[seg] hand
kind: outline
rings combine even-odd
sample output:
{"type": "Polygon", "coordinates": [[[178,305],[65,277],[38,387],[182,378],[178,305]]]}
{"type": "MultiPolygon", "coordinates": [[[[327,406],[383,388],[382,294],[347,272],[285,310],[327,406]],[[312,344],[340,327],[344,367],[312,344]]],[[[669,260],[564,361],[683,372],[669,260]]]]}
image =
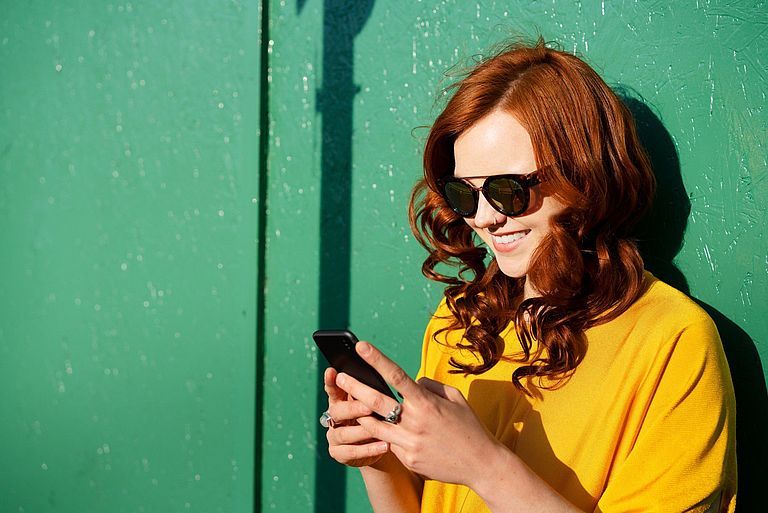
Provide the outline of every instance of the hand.
{"type": "Polygon", "coordinates": [[[329,452],[332,458],[341,463],[349,466],[358,467],[373,465],[389,450],[388,443],[375,439],[357,422],[359,418],[371,415],[371,410],[361,402],[350,398],[345,391],[336,386],[337,372],[332,368],[327,368],[324,374],[324,387],[329,399],[329,405],[328,412],[335,424],[329,428],[326,435],[329,445],[329,452]]]}
{"type": "MultiPolygon", "coordinates": [[[[398,366],[370,344],[360,341],[355,345],[359,355],[380,373],[403,397],[401,418],[399,424],[391,424],[369,416],[362,416],[356,420],[366,431],[369,437],[389,442],[391,451],[406,468],[424,477],[446,482],[474,486],[474,480],[483,478],[486,458],[501,446],[485,428],[457,389],[426,378],[416,383],[398,366]]],[[[342,373],[336,377],[336,384],[345,392],[375,412],[385,417],[394,409],[396,401],[361,383],[352,377],[342,373]]]]}

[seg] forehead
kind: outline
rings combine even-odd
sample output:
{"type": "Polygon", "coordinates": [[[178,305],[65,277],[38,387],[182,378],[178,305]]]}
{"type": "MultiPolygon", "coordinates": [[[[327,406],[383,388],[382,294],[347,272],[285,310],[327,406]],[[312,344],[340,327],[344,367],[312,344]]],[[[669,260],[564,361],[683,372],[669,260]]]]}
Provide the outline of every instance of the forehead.
{"type": "Polygon", "coordinates": [[[459,136],[454,143],[454,159],[455,163],[454,176],[459,177],[484,176],[502,174],[526,174],[536,169],[536,161],[530,136],[526,130],[513,115],[499,109],[482,118],[459,136]]]}

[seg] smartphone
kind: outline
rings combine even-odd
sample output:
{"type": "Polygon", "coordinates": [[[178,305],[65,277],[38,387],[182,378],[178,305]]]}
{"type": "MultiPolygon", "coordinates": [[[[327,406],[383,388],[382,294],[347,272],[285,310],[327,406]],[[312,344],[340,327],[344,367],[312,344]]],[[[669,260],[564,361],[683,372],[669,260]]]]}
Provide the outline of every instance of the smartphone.
{"type": "Polygon", "coordinates": [[[354,334],[347,330],[317,330],[313,334],[314,341],[329,363],[337,372],[343,372],[374,389],[396,400],[397,399],[381,375],[358,355],[354,347],[358,340],[354,334]]]}

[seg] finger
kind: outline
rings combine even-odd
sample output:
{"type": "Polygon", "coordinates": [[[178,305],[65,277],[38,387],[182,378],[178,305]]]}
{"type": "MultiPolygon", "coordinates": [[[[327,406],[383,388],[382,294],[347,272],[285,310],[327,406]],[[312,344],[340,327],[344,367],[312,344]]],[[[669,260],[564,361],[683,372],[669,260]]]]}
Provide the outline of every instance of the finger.
{"type": "Polygon", "coordinates": [[[377,441],[366,444],[356,445],[339,445],[329,446],[329,453],[333,458],[342,463],[354,461],[381,455],[385,453],[389,450],[389,445],[385,442],[377,441]]]}
{"type": "Polygon", "coordinates": [[[378,440],[372,438],[366,429],[360,425],[356,425],[352,426],[343,426],[327,430],[327,440],[332,445],[343,445],[360,444],[373,442],[378,440]]]}
{"type": "Polygon", "coordinates": [[[339,422],[358,419],[360,417],[371,415],[372,411],[362,402],[355,400],[347,400],[343,401],[337,401],[330,405],[328,411],[334,422],[339,422]]]}
{"type": "Polygon", "coordinates": [[[364,417],[357,420],[365,430],[369,437],[387,442],[391,444],[404,445],[406,442],[407,433],[400,429],[397,429],[396,425],[370,417],[364,417]]]}
{"type": "Polygon", "coordinates": [[[362,383],[353,377],[343,373],[338,373],[336,381],[337,385],[351,396],[368,407],[372,411],[384,416],[391,412],[397,403],[394,399],[385,395],[362,383]]]}
{"type": "Polygon", "coordinates": [[[336,380],[337,372],[334,368],[330,367],[324,371],[324,389],[329,398],[329,404],[338,401],[342,401],[346,399],[346,393],[336,385],[336,380]]]}
{"type": "Polygon", "coordinates": [[[405,371],[371,344],[361,341],[354,345],[359,355],[379,373],[402,397],[414,399],[422,396],[423,392],[413,380],[408,375],[405,371]]]}

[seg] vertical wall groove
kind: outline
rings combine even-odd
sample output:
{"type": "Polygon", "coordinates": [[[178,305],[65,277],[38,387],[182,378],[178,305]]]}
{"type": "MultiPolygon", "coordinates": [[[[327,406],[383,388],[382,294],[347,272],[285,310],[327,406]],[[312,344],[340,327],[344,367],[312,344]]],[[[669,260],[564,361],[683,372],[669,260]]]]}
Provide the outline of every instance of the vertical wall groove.
{"type": "Polygon", "coordinates": [[[259,153],[258,201],[259,202],[257,236],[258,243],[256,293],[256,327],[255,380],[254,481],[254,508],[257,512],[262,510],[263,440],[264,376],[265,317],[266,309],[265,297],[266,275],[266,228],[269,138],[269,72],[270,68],[269,55],[269,0],[260,0],[260,32],[259,43],[260,59],[259,82],[259,131],[258,135],[259,153]]]}

